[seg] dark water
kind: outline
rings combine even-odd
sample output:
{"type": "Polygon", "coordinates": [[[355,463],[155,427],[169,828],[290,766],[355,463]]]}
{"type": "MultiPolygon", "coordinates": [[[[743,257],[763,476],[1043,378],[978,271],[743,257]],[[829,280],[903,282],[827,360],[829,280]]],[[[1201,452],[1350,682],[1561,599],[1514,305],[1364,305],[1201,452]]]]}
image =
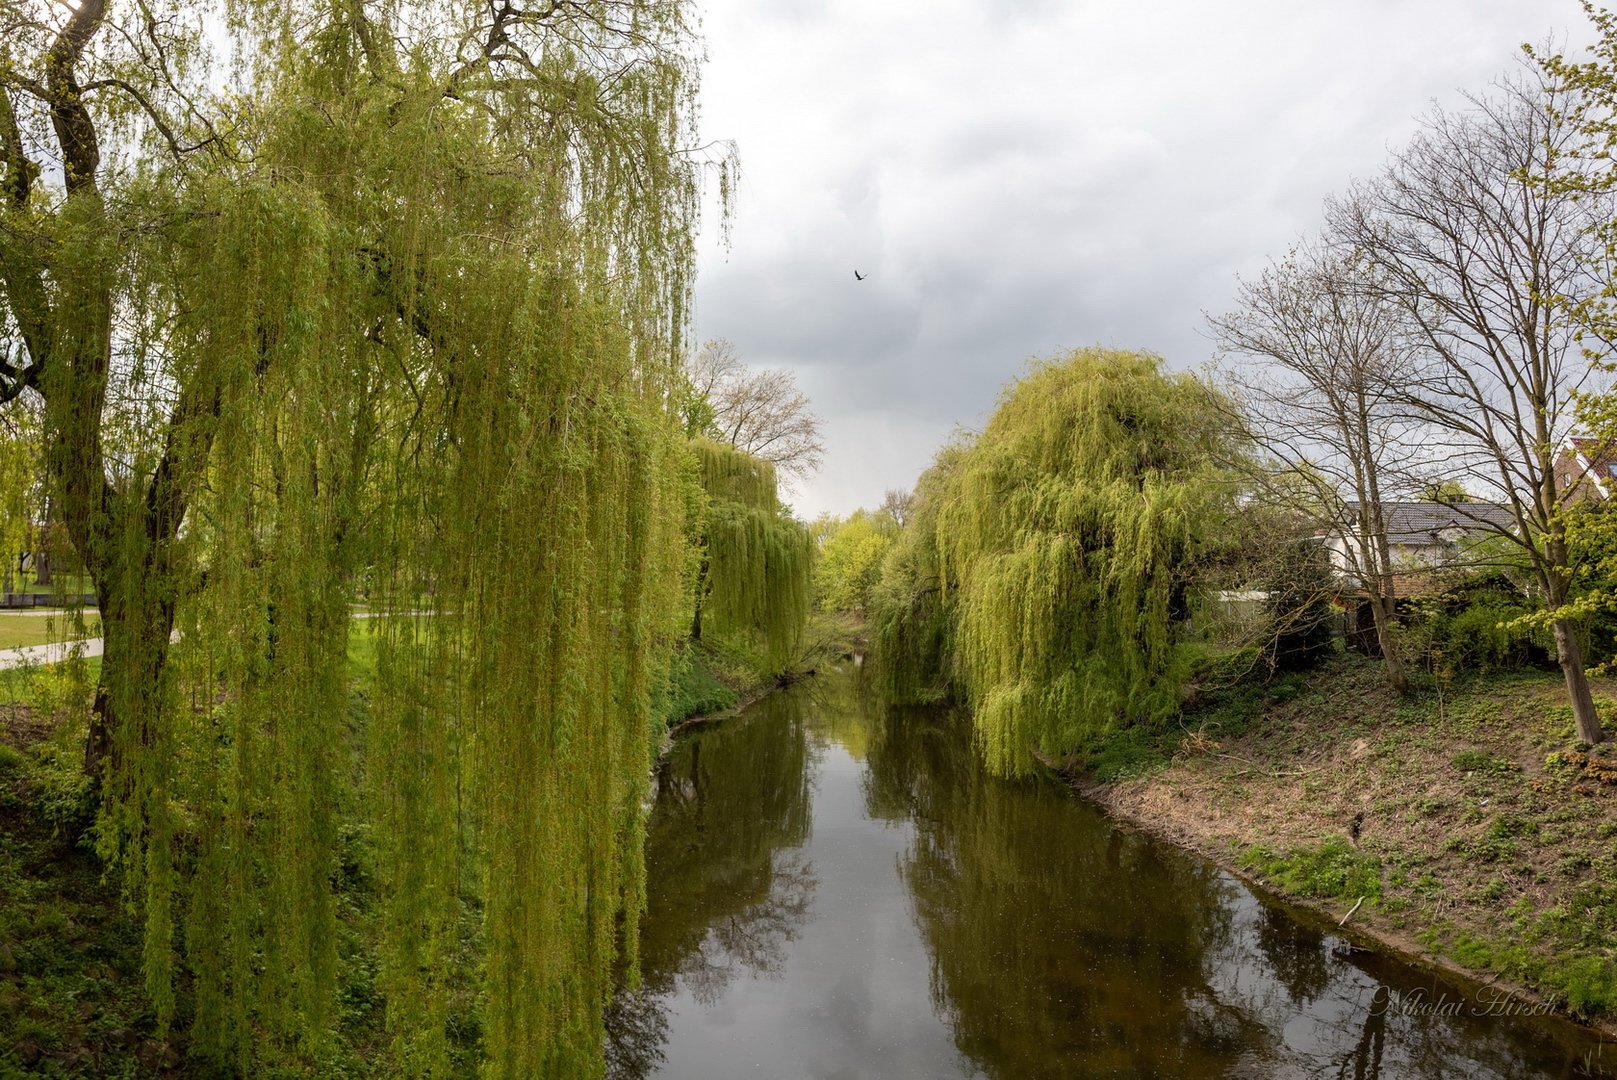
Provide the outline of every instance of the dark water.
{"type": "Polygon", "coordinates": [[[1617,1075],[1617,1048],[1554,1018],[1486,1015],[1485,992],[1453,986],[1387,959],[1336,955],[1342,940],[1259,900],[1236,878],[1124,829],[1048,782],[1006,783],[983,774],[959,723],[942,714],[911,712],[883,717],[864,701],[852,676],[833,674],[770,698],[738,720],[688,736],[663,767],[649,838],[649,910],[642,934],[643,988],[614,1005],[609,1052],[615,1077],[729,1077],[1572,1077],[1617,1075]]]}

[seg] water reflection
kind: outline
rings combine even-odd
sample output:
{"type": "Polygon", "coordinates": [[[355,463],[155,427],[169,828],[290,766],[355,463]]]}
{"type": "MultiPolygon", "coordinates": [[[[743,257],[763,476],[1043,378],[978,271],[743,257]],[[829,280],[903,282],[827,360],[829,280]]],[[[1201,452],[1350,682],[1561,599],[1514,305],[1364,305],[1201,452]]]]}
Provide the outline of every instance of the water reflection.
{"type": "Polygon", "coordinates": [[[960,723],[938,712],[881,713],[861,698],[853,677],[826,677],[772,698],[745,719],[690,736],[664,765],[648,846],[650,897],[643,938],[644,987],[613,1006],[610,1054],[614,1076],[1309,1076],[1374,1077],[1603,1076],[1617,1055],[1570,1026],[1544,1019],[1447,1015],[1419,1003],[1475,1000],[1380,957],[1335,955],[1336,939],[1257,899],[1235,879],[1108,821],[1048,783],[1006,784],[980,772],[960,723]]]}
{"type": "Polygon", "coordinates": [[[699,1004],[713,1005],[738,974],[775,975],[783,968],[786,944],[795,938],[816,883],[801,847],[809,833],[809,772],[801,709],[780,694],[752,709],[748,721],[697,732],[678,743],[659,767],[655,810],[648,826],[647,871],[651,887],[640,937],[642,982],[638,990],[620,992],[608,1010],[609,1058],[614,1076],[650,1076],[663,1061],[668,1029],[667,1000],[677,984],[699,1004]]]}
{"type": "Polygon", "coordinates": [[[1162,847],[1090,819],[1092,813],[1050,786],[1013,785],[993,780],[976,767],[969,743],[948,723],[908,715],[887,721],[896,724],[870,756],[873,804],[907,806],[917,825],[916,839],[899,867],[931,958],[933,1003],[950,1025],[959,1048],[991,1076],[1068,1077],[1075,1075],[1220,1075],[1254,1047],[1271,1041],[1268,1032],[1250,1017],[1225,1005],[1204,978],[1203,956],[1221,947],[1231,932],[1228,882],[1200,863],[1164,856],[1162,847]],[[914,785],[904,797],[900,776],[914,785]]]}

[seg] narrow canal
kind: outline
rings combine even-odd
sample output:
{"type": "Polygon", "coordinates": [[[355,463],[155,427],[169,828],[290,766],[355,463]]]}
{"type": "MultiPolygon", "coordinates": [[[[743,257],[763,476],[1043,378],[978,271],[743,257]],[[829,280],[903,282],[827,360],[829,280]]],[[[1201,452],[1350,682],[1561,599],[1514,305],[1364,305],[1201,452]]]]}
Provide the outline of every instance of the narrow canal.
{"type": "Polygon", "coordinates": [[[621,1078],[834,1077],[1568,1077],[1617,1075],[1617,1049],[1555,1018],[1490,1015],[1477,994],[1382,957],[1343,954],[1344,941],[1259,899],[1236,878],[1160,843],[1122,828],[1049,782],[1006,783],[987,776],[974,760],[968,734],[945,714],[912,711],[883,717],[861,694],[854,674],[816,678],[766,700],[737,719],[684,737],[664,763],[648,835],[649,908],[642,935],[642,988],[619,996],[609,1021],[611,1073],[621,1078]]]}

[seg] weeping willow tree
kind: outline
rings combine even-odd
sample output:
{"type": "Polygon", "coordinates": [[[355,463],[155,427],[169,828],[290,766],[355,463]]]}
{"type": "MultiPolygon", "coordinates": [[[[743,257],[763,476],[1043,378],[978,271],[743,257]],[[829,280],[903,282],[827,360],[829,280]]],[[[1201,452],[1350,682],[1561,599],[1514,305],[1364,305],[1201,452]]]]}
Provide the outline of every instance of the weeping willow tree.
{"type": "Polygon", "coordinates": [[[872,591],[870,618],[872,624],[874,683],[881,697],[891,705],[933,704],[946,698],[959,682],[952,661],[953,595],[944,585],[937,524],[939,511],[951,496],[951,483],[958,467],[970,454],[971,442],[959,438],[940,450],[933,464],[921,475],[911,496],[909,514],[884,561],[872,591]]]}
{"type": "Polygon", "coordinates": [[[813,541],[806,526],[792,518],[778,497],[775,469],[770,462],[709,439],[695,439],[691,444],[699,462],[701,486],[706,496],[702,536],[702,565],[698,580],[692,638],[700,640],[707,631],[736,636],[756,647],[769,670],[778,671],[790,660],[800,640],[810,605],[813,541]]]}
{"type": "Polygon", "coordinates": [[[649,699],[685,617],[684,439],[668,406],[681,354],[701,165],[692,158],[696,62],[685,3],[666,0],[499,6],[321,0],[37,3],[14,5],[0,78],[0,298],[7,344],[0,398],[38,403],[53,506],[95,583],[106,648],[86,737],[86,768],[100,786],[99,846],[145,919],[145,983],[161,1033],[174,1020],[177,981],[189,987],[191,1052],[243,1073],[322,1060],[335,1035],[339,814],[355,817],[374,839],[380,897],[379,974],[390,1040],[381,1073],[430,1076],[447,1071],[450,997],[474,979],[487,1076],[599,1074],[602,1013],[619,947],[632,965],[643,896],[642,810],[653,741],[649,699]],[[363,739],[349,725],[350,600],[372,608],[377,667],[363,739]],[[459,920],[468,903],[482,915],[471,955],[459,920]],[[228,65],[209,51],[224,27],[232,37],[228,65]]]}
{"type": "Polygon", "coordinates": [[[1215,549],[1234,491],[1218,468],[1224,436],[1211,391],[1189,376],[1164,374],[1160,359],[1147,355],[1088,348],[1039,365],[1009,387],[980,437],[953,454],[935,489],[915,513],[931,534],[917,540],[926,553],[912,564],[934,582],[894,590],[910,597],[910,615],[899,605],[882,634],[907,645],[920,661],[941,651],[972,706],[979,746],[991,768],[1006,775],[1027,771],[1036,751],[1059,756],[1078,748],[1089,735],[1112,726],[1153,722],[1173,711],[1188,661],[1183,632],[1192,611],[1197,565],[1215,549]]]}

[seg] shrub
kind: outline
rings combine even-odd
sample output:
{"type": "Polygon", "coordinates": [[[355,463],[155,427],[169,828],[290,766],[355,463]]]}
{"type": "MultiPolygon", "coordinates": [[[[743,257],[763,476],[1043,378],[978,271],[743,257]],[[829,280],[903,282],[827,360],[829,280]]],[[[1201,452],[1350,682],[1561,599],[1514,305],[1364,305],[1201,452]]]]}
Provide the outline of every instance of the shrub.
{"type": "Polygon", "coordinates": [[[1170,761],[1161,738],[1144,727],[1136,726],[1112,731],[1098,738],[1092,746],[1088,756],[1088,764],[1093,777],[1098,781],[1106,783],[1132,776],[1143,775],[1165,766],[1170,761]]]}
{"type": "Polygon", "coordinates": [[[1411,603],[1404,640],[1432,671],[1448,676],[1469,672],[1548,665],[1554,649],[1544,630],[1519,624],[1519,620],[1537,610],[1514,591],[1506,579],[1494,575],[1462,581],[1441,594],[1411,603]]]}
{"type": "Polygon", "coordinates": [[[671,726],[691,717],[726,710],[736,705],[739,700],[737,692],[718,678],[704,661],[707,657],[694,646],[687,645],[676,653],[669,674],[667,687],[654,706],[665,725],[671,726]]]}
{"type": "Polygon", "coordinates": [[[1316,541],[1290,543],[1279,555],[1264,585],[1268,593],[1265,608],[1272,634],[1266,652],[1273,670],[1292,672],[1311,669],[1321,664],[1334,653],[1334,612],[1329,601],[1335,591],[1335,582],[1324,550],[1316,541]]]}

